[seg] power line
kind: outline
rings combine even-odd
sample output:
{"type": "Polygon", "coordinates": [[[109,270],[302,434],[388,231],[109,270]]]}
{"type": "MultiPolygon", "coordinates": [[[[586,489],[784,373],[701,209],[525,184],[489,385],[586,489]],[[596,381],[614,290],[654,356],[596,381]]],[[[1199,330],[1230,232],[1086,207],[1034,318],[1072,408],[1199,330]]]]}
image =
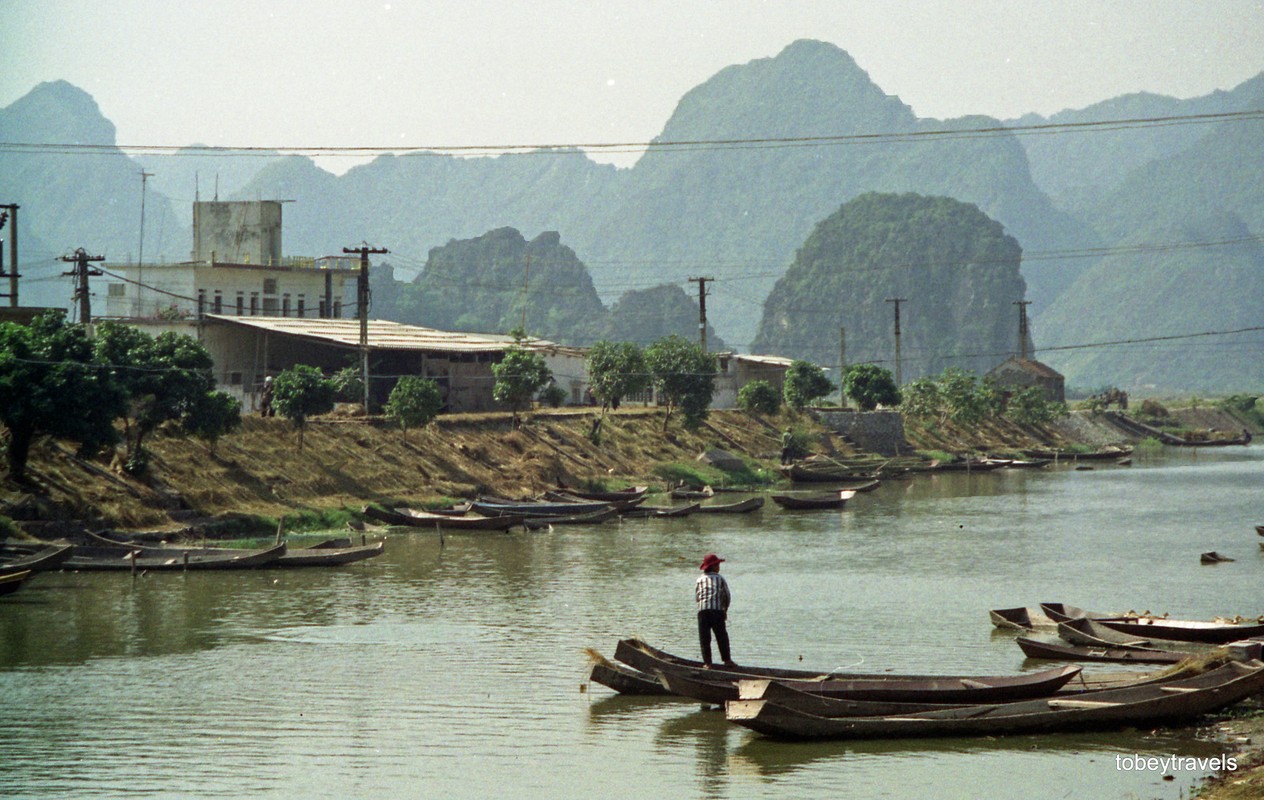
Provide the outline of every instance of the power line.
{"type": "Polygon", "coordinates": [[[971,128],[935,128],[929,130],[787,137],[760,137],[672,140],[657,139],[649,141],[470,145],[428,145],[403,148],[399,146],[206,146],[190,145],[0,142],[1,152],[55,154],[113,154],[117,153],[212,157],[297,155],[359,157],[398,153],[411,157],[490,154],[584,155],[588,152],[611,153],[769,148],[914,142],[1002,136],[1053,135],[1084,132],[1109,132],[1151,127],[1264,120],[1264,108],[1232,112],[1131,118],[1093,121],[1006,126],[1002,124],[971,128]]]}

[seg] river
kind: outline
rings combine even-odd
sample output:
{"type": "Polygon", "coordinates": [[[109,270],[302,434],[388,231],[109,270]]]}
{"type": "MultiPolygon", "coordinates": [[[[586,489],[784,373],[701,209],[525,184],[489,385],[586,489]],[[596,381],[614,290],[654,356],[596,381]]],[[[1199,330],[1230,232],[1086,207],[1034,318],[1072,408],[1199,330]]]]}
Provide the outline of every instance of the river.
{"type": "Polygon", "coordinates": [[[932,741],[787,743],[764,739],[691,702],[664,698],[624,698],[587,681],[586,646],[611,656],[618,638],[633,635],[687,656],[697,651],[692,586],[702,554],[719,552],[734,594],[730,629],[738,662],[876,671],[1006,673],[1050,666],[1026,661],[1010,636],[991,628],[988,609],[1060,601],[1095,609],[1152,611],[1193,618],[1261,613],[1261,553],[1252,525],[1262,522],[1263,450],[1256,447],[1141,455],[1134,466],[923,476],[856,497],[843,512],[782,512],[771,504],[755,514],[698,516],[502,534],[391,532],[383,557],[340,569],[171,574],[46,573],[0,603],[0,796],[7,798],[414,798],[693,797],[716,798],[1180,798],[1206,770],[1142,771],[1119,769],[1128,755],[1217,757],[1225,748],[1186,729],[932,741]],[[1212,549],[1236,558],[1234,563],[1201,566],[1199,553],[1212,549]]]}

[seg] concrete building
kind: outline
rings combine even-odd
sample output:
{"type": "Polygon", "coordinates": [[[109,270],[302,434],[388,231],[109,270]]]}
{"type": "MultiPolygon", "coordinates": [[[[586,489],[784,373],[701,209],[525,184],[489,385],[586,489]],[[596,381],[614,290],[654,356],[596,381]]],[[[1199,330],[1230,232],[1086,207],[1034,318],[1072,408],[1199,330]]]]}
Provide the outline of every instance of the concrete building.
{"type": "Polygon", "coordinates": [[[1040,388],[1044,393],[1046,399],[1053,402],[1065,403],[1065,379],[1060,373],[1039,361],[1012,356],[991,370],[986,376],[993,379],[999,389],[1008,394],[1034,386],[1040,388]]]}
{"type": "Polygon", "coordinates": [[[207,314],[317,318],[335,318],[356,313],[346,299],[349,288],[353,288],[359,267],[355,256],[331,256],[320,258],[282,256],[281,203],[274,201],[229,202],[195,202],[194,207],[194,247],[190,261],[177,263],[105,264],[107,295],[103,317],[123,319],[188,319],[207,314]]]}
{"type": "Polygon", "coordinates": [[[789,358],[766,355],[753,355],[728,352],[716,354],[718,371],[712,404],[712,408],[721,409],[729,409],[736,408],[738,394],[742,387],[753,381],[760,380],[768,382],[780,395],[783,391],[785,376],[793,360],[789,358]]]}

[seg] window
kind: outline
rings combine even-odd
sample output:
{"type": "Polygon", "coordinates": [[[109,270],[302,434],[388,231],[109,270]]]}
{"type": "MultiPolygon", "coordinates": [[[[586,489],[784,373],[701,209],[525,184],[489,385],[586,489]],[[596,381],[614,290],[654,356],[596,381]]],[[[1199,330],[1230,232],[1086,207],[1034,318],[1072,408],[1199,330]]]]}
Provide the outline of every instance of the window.
{"type": "Polygon", "coordinates": [[[244,293],[239,291],[236,295],[236,316],[242,316],[244,312],[244,293]]]}
{"type": "Polygon", "coordinates": [[[228,376],[228,384],[234,386],[240,386],[242,382],[242,372],[230,372],[228,376]]]}
{"type": "Polygon", "coordinates": [[[290,315],[290,309],[291,299],[289,294],[284,294],[282,302],[282,316],[287,317],[290,315]]]}
{"type": "Polygon", "coordinates": [[[258,292],[252,292],[250,298],[250,316],[257,316],[259,312],[259,296],[258,292]]]}
{"type": "Polygon", "coordinates": [[[126,285],[122,283],[110,283],[108,286],[108,297],[124,297],[126,294],[126,285]]]}
{"type": "Polygon", "coordinates": [[[263,284],[263,290],[264,294],[276,294],[278,290],[278,284],[276,279],[264,279],[263,284]]]}
{"type": "Polygon", "coordinates": [[[263,300],[263,316],[277,316],[279,311],[277,298],[273,297],[265,297],[263,300]]]}
{"type": "Polygon", "coordinates": [[[340,300],[335,300],[334,303],[333,318],[342,318],[342,304],[340,300]]]}
{"type": "Polygon", "coordinates": [[[305,317],[305,296],[301,294],[297,296],[297,302],[296,315],[301,318],[305,317]]]}
{"type": "Polygon", "coordinates": [[[221,289],[214,292],[213,303],[213,309],[215,314],[223,314],[223,297],[221,289]]]}
{"type": "Polygon", "coordinates": [[[206,314],[207,303],[206,290],[199,288],[197,298],[199,316],[206,314]]]}

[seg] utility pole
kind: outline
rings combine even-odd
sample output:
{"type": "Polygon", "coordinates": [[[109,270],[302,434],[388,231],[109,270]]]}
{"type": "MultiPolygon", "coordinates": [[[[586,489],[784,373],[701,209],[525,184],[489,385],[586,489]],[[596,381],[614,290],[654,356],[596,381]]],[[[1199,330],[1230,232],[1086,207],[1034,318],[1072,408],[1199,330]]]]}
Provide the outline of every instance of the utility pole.
{"type": "Polygon", "coordinates": [[[704,354],[707,352],[706,329],[707,324],[706,307],[706,283],[715,280],[713,277],[690,277],[687,281],[698,283],[698,289],[699,295],[698,300],[700,312],[699,320],[699,328],[700,346],[704,354]]]}
{"type": "Polygon", "coordinates": [[[1019,307],[1019,350],[1020,358],[1024,360],[1028,359],[1027,341],[1028,343],[1028,328],[1027,311],[1026,306],[1030,305],[1032,301],[1020,300],[1013,303],[1019,307]]]}
{"type": "Polygon", "coordinates": [[[523,302],[520,327],[525,338],[526,332],[527,305],[529,294],[529,271],[531,258],[530,253],[527,253],[525,258],[524,273],[523,302]]]}
{"type": "Polygon", "coordinates": [[[140,229],[138,259],[137,292],[137,317],[143,316],[143,249],[145,226],[145,203],[147,178],[153,175],[142,169],[140,173],[142,180],[142,193],[140,215],[140,229]]]}
{"type": "Polygon", "coordinates": [[[895,351],[895,380],[897,388],[902,386],[901,330],[900,319],[900,303],[907,302],[907,298],[887,298],[886,302],[894,304],[894,329],[895,351]]]}
{"type": "MultiPolygon", "coordinates": [[[[0,212],[0,228],[4,227],[4,220],[7,219],[12,226],[9,239],[10,249],[9,270],[6,274],[3,268],[3,256],[0,252],[0,277],[9,277],[9,305],[16,308],[19,304],[18,241],[18,217],[17,212],[20,206],[16,204],[5,204],[0,206],[6,212],[0,212]]],[[[0,241],[0,249],[4,243],[0,241]]]]}
{"type": "Polygon", "coordinates": [[[364,386],[364,409],[366,416],[369,414],[370,386],[368,332],[369,278],[369,254],[387,254],[389,250],[382,248],[374,248],[364,244],[357,248],[343,248],[344,254],[358,254],[360,258],[360,272],[357,284],[357,312],[360,325],[359,342],[361,353],[362,379],[364,386]]]}
{"type": "Polygon", "coordinates": [[[840,334],[839,345],[840,349],[839,368],[838,377],[839,375],[840,407],[846,405],[846,394],[843,385],[843,378],[845,374],[847,365],[846,356],[846,341],[845,326],[840,326],[840,334]]]}
{"type": "Polygon", "coordinates": [[[89,276],[102,276],[102,271],[88,267],[90,262],[101,262],[105,260],[104,256],[89,256],[81,246],[71,256],[61,256],[60,261],[76,264],[72,271],[64,274],[74,276],[76,280],[76,287],[73,298],[78,302],[80,324],[91,324],[91,310],[89,286],[89,276]]]}

